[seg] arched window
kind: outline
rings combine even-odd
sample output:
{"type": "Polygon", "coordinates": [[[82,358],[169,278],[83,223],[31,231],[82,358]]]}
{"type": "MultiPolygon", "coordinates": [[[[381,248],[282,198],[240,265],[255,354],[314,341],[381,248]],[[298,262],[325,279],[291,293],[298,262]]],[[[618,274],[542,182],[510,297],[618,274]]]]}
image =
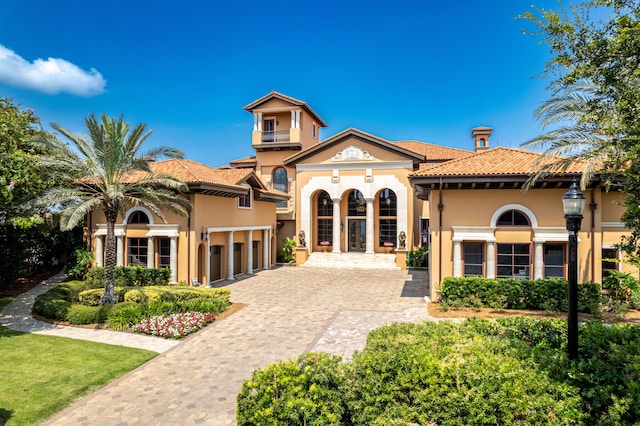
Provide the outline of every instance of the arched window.
{"type": "Polygon", "coordinates": [[[317,239],[316,244],[320,246],[323,241],[327,241],[328,245],[332,245],[333,233],[333,202],[326,191],[322,191],[318,194],[317,201],[317,239]]]}
{"type": "Polygon", "coordinates": [[[352,190],[348,197],[348,216],[366,216],[366,201],[362,193],[358,190],[352,190]]]}
{"type": "Polygon", "coordinates": [[[522,212],[518,210],[510,210],[505,212],[498,218],[497,223],[498,226],[531,226],[530,220],[527,215],[522,212]]]}
{"type": "Polygon", "coordinates": [[[395,192],[387,188],[381,191],[378,197],[379,219],[379,247],[387,246],[391,244],[396,247],[397,235],[397,198],[395,192]]]}
{"type": "Polygon", "coordinates": [[[127,222],[129,224],[149,224],[149,218],[145,212],[138,210],[133,212],[129,215],[127,222]]]}
{"type": "MultiPolygon", "coordinates": [[[[288,193],[288,178],[286,169],[282,167],[277,167],[273,172],[273,189],[279,190],[283,192],[288,193]]],[[[283,208],[287,208],[287,201],[277,201],[276,207],[281,209],[283,208]]]]}

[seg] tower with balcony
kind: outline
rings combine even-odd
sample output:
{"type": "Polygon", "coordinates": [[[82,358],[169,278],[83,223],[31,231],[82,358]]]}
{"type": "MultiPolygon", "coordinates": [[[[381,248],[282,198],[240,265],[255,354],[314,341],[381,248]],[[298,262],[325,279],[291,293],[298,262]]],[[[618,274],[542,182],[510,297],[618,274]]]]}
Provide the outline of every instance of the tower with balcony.
{"type": "Polygon", "coordinates": [[[284,159],[320,143],[320,129],[328,126],[324,120],[305,102],[274,91],[245,106],[244,109],[253,115],[252,148],[256,149],[255,164],[256,173],[269,187],[288,193],[291,197],[289,201],[282,201],[277,204],[278,234],[278,241],[285,236],[291,237],[295,235],[295,186],[296,170],[292,167],[285,166],[284,159]]]}

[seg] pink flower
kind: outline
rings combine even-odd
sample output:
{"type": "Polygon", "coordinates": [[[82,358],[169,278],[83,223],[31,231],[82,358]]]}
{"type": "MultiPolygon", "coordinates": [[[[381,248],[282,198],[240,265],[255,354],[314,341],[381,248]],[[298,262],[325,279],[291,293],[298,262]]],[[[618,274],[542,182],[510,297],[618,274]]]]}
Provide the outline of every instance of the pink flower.
{"type": "Polygon", "coordinates": [[[13,181],[12,180],[8,186],[8,190],[10,190],[10,191],[14,189],[15,187],[15,182],[13,181]]]}
{"type": "Polygon", "coordinates": [[[35,111],[31,108],[26,108],[26,112],[29,114],[33,114],[34,112],[35,111]]]}

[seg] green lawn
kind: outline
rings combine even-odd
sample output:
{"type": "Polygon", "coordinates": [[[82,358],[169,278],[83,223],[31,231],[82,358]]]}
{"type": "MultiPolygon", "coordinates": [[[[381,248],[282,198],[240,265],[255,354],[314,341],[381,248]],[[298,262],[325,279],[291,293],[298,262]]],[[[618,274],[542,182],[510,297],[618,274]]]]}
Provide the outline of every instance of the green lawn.
{"type": "Polygon", "coordinates": [[[128,372],[157,355],[155,352],[72,339],[17,332],[0,326],[0,416],[7,420],[6,426],[29,425],[38,424],[65,408],[78,399],[128,372]]]}

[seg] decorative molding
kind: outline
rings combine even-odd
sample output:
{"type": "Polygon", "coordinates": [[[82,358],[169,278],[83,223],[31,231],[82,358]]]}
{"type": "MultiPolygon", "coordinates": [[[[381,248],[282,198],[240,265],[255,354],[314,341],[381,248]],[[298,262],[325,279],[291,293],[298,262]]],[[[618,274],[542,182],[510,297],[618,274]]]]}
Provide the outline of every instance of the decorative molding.
{"type": "Polygon", "coordinates": [[[370,161],[374,160],[374,157],[370,155],[368,151],[364,150],[360,147],[354,145],[350,145],[339,152],[331,159],[335,162],[340,161],[348,161],[359,160],[370,161]]]}
{"type": "Polygon", "coordinates": [[[490,227],[482,226],[452,226],[453,234],[452,241],[474,241],[497,242],[494,233],[496,228],[489,226],[490,227]]]}
{"type": "Polygon", "coordinates": [[[621,222],[601,222],[601,227],[612,228],[625,228],[625,224],[621,222]]]}

